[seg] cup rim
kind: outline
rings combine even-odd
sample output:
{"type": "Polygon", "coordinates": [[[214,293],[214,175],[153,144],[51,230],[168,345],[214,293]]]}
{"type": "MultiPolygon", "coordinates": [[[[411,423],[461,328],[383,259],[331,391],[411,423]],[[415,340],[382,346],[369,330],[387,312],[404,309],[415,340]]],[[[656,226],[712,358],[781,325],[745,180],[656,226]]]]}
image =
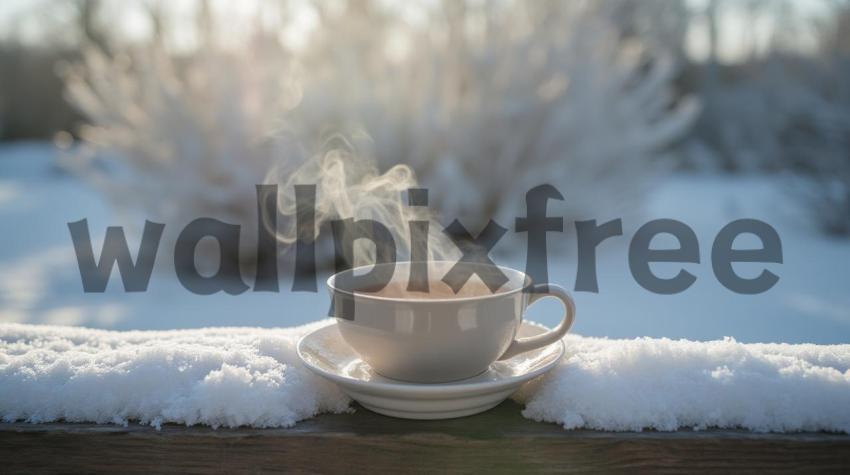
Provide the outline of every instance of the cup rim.
{"type": "MultiPolygon", "coordinates": [[[[531,278],[525,272],[505,266],[497,265],[494,266],[507,273],[518,274],[522,279],[523,285],[516,288],[501,292],[497,291],[490,294],[465,297],[421,298],[391,297],[381,296],[365,293],[357,293],[352,290],[342,289],[334,285],[337,277],[342,274],[350,272],[355,272],[362,269],[372,268],[375,264],[369,264],[356,267],[335,273],[327,279],[326,284],[329,289],[332,293],[338,293],[360,299],[401,303],[450,303],[470,301],[476,301],[509,296],[522,291],[530,287],[532,283],[531,278]]],[[[457,261],[441,260],[428,261],[428,264],[436,264],[443,263],[453,265],[457,261]]],[[[405,264],[410,265],[412,261],[398,261],[393,265],[405,264]]],[[[387,263],[376,265],[388,265],[387,263]]]]}

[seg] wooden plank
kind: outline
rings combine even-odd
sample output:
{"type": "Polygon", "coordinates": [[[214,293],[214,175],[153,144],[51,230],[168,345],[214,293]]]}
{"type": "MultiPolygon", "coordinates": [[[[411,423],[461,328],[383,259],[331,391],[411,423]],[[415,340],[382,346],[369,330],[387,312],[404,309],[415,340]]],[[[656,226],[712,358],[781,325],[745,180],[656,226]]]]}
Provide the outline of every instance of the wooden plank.
{"type": "Polygon", "coordinates": [[[488,413],[461,419],[441,421],[409,421],[380,416],[358,407],[352,414],[325,415],[299,423],[291,429],[218,429],[165,425],[161,431],[134,423],[127,427],[83,424],[0,424],[0,471],[7,473],[43,471],[80,472],[261,472],[285,470],[297,472],[476,471],[584,472],[589,470],[675,472],[683,470],[730,471],[755,470],[774,472],[822,471],[850,472],[850,436],[818,433],[790,434],[761,434],[739,431],[699,431],[620,433],[589,431],[566,431],[554,424],[538,423],[521,418],[519,405],[508,401],[488,413]]]}

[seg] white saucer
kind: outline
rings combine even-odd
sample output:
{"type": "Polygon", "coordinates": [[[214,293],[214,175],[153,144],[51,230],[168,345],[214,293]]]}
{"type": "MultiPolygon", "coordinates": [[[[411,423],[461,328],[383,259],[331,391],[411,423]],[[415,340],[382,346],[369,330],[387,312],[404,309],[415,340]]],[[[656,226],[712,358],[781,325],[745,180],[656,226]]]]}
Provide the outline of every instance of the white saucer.
{"type": "MultiPolygon", "coordinates": [[[[563,341],[559,341],[548,346],[493,363],[487,371],[477,376],[460,381],[436,384],[422,384],[402,382],[384,377],[376,373],[343,340],[335,323],[316,330],[304,336],[297,345],[297,352],[306,367],[315,373],[336,383],[350,397],[369,410],[389,416],[412,419],[447,419],[477,414],[496,406],[520,388],[525,383],[551,370],[560,360],[564,353],[563,341]]],[[[518,332],[520,338],[545,332],[546,328],[531,322],[523,322],[518,332]]]]}

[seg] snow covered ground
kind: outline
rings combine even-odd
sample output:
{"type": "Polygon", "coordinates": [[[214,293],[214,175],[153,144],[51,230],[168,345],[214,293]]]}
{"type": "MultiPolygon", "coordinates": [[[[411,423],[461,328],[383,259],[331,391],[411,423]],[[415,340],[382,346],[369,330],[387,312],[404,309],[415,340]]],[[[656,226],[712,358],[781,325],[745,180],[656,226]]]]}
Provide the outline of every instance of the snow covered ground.
{"type": "MultiPolygon", "coordinates": [[[[738,427],[764,431],[809,430],[850,431],[850,255],[850,243],[821,237],[786,195],[781,181],[764,177],[675,176],[654,192],[644,215],[624,217],[625,235],[600,245],[598,294],[578,292],[576,334],[566,337],[568,355],[553,374],[515,396],[526,405],[525,416],[580,427],[615,430],[738,427]],[[641,288],[630,276],[626,254],[632,232],[652,218],[677,218],[694,228],[700,240],[701,263],[684,266],[699,278],[689,290],[674,296],[655,295],[641,288]],[[776,227],[782,239],[785,263],[766,266],[781,277],[772,290],[755,296],[736,295],[721,286],[711,273],[710,250],[715,234],[726,222],[743,217],[762,219],[776,227]]],[[[310,375],[297,363],[293,347],[299,336],[323,320],[329,302],[325,293],[291,293],[285,281],[279,293],[197,296],[181,288],[167,260],[159,259],[148,293],[124,293],[115,272],[105,294],[84,294],[66,224],[86,217],[96,240],[110,224],[137,228],[145,217],[115,214],[94,191],[52,166],[53,151],[42,143],[0,147],[0,217],[4,221],[0,253],[0,415],[4,420],[125,422],[133,419],[156,425],[165,422],[218,425],[286,426],[319,412],[347,410],[348,400],[334,387],[310,375]],[[119,332],[78,328],[73,325],[115,330],[160,330],[119,332]],[[202,330],[171,330],[224,326],[202,330]]],[[[566,242],[565,252],[551,258],[550,280],[572,288],[575,277],[574,243],[566,242]]],[[[535,305],[528,318],[552,325],[559,317],[559,307],[551,302],[535,305]]],[[[743,275],[756,275],[763,266],[749,263],[735,268],[743,275]]],[[[521,269],[525,256],[520,253],[501,260],[521,269]]],[[[654,266],[659,275],[674,275],[679,265],[654,266]]],[[[130,249],[137,249],[138,239],[130,238],[130,249]]],[[[180,231],[167,225],[165,233],[180,231]]]]}
{"type": "MultiPolygon", "coordinates": [[[[574,331],[585,336],[624,338],[644,336],[712,340],[730,336],[741,342],[850,343],[850,242],[823,238],[786,195],[783,181],[773,178],[684,175],[671,178],[652,195],[644,215],[624,217],[625,236],[605,241],[599,248],[599,293],[577,293],[578,315],[574,331]],[[652,294],[639,286],[629,274],[627,256],[628,242],[635,228],[653,218],[677,218],[695,229],[700,242],[701,263],[683,266],[699,278],[689,290],[674,296],[652,294]],[[737,295],[722,287],[713,276],[710,261],[711,244],[720,227],[740,217],[760,218],[777,228],[783,243],[784,263],[765,266],[781,277],[778,285],[761,295],[737,295]]],[[[110,224],[139,229],[145,217],[116,214],[93,190],[53,166],[54,151],[47,145],[37,143],[0,146],[0,218],[4,222],[0,253],[0,322],[83,326],[110,329],[163,329],[238,326],[286,327],[315,321],[325,317],[328,301],[326,293],[291,292],[284,281],[280,293],[248,292],[238,296],[221,295],[197,296],[183,289],[175,279],[173,268],[161,252],[148,293],[125,293],[115,270],[105,294],[84,294],[66,223],[87,217],[94,241],[99,241],[110,224]]],[[[575,241],[550,232],[549,241],[562,240],[566,252],[550,257],[550,279],[571,289],[575,280],[575,241]]],[[[557,303],[542,302],[530,312],[530,318],[552,326],[559,317],[557,303]]],[[[762,264],[736,264],[736,270],[749,277],[759,274],[762,264]]],[[[522,251],[501,259],[501,263],[523,268],[525,256],[522,251]]],[[[671,264],[652,264],[659,275],[674,275],[680,266],[671,264]]],[[[167,224],[165,233],[179,233],[180,227],[167,224]]],[[[130,249],[137,249],[138,241],[130,233],[130,249]]],[[[756,244],[741,237],[741,245],[756,244]]],[[[600,223],[612,217],[598,216],[600,223]]]]}
{"type": "MultiPolygon", "coordinates": [[[[299,363],[294,348],[299,336],[331,320],[300,327],[279,329],[222,328],[197,330],[116,332],[66,327],[0,324],[0,420],[42,422],[61,420],[123,424],[132,419],[157,426],[166,422],[232,427],[247,425],[257,427],[287,426],[318,413],[346,411],[349,400],[333,385],[313,375],[299,363]]],[[[850,432],[850,345],[784,345],[742,344],[731,340],[699,342],[646,339],[610,340],[571,335],[566,338],[567,356],[549,376],[525,386],[514,398],[526,404],[525,417],[559,423],[568,428],[623,430],[697,428],[744,428],[756,431],[820,431],[850,432]]]]}

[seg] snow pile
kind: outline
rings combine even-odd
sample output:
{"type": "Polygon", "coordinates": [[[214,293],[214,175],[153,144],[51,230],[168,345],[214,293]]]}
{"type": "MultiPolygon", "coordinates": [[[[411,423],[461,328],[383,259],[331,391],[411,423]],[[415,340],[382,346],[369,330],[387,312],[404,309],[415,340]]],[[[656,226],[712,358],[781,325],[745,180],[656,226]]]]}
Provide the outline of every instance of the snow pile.
{"type": "Polygon", "coordinates": [[[527,405],[523,413],[527,418],[560,423],[567,429],[582,428],[620,431],[650,429],[668,431],[684,428],[741,428],[762,432],[809,431],[850,432],[850,345],[774,344],[741,344],[730,338],[719,341],[697,342],[682,340],[656,339],[612,340],[574,336],[566,336],[567,354],[559,366],[535,388],[527,388],[515,397],[527,405]]]}
{"type": "Polygon", "coordinates": [[[244,425],[259,427],[292,426],[295,422],[322,412],[339,412],[347,410],[350,401],[336,387],[309,373],[298,360],[295,347],[299,337],[323,323],[284,329],[221,328],[196,330],[117,332],[66,327],[0,324],[0,416],[5,421],[24,420],[32,422],[69,421],[125,424],[130,419],[157,426],[166,422],[232,427],[244,425]]]}
{"type": "MultiPolygon", "coordinates": [[[[65,327],[0,324],[0,417],[6,421],[87,421],[122,424],[132,420],[158,425],[165,422],[219,426],[287,426],[322,412],[345,412],[350,402],[336,387],[312,375],[299,363],[294,347],[300,336],[328,321],[286,329],[219,328],[195,330],[116,332],[65,327]]],[[[611,340],[571,335],[565,338],[568,353],[553,373],[525,387],[515,398],[526,405],[525,417],[560,423],[566,428],[622,430],[697,428],[744,428],[757,431],[827,431],[850,432],[850,345],[741,344],[731,339],[707,342],[661,339],[611,340]]]]}

